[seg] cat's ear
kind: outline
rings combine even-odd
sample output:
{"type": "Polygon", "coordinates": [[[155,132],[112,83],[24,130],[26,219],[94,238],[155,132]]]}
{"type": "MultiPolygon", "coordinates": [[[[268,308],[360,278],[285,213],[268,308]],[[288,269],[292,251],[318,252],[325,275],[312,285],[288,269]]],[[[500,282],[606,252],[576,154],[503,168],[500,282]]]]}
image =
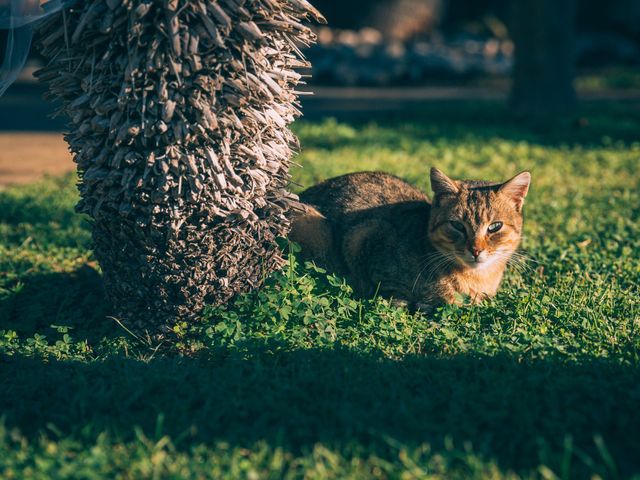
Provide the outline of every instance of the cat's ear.
{"type": "Polygon", "coordinates": [[[430,171],[431,187],[435,195],[440,195],[455,194],[459,192],[459,189],[455,181],[446,176],[444,173],[435,167],[432,167],[430,171]]]}
{"type": "Polygon", "coordinates": [[[525,198],[528,192],[531,180],[531,174],[526,171],[515,176],[500,186],[499,192],[507,196],[514,201],[517,209],[521,210],[525,198]]]}

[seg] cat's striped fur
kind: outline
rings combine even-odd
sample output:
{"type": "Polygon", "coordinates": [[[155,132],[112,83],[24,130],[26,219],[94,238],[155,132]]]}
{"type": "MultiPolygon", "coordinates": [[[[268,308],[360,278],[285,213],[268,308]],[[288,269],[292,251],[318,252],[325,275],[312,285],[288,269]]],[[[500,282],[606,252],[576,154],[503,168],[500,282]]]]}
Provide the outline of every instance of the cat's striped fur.
{"type": "Polygon", "coordinates": [[[294,217],[290,239],[301,245],[304,256],[349,279],[360,296],[371,296],[376,293],[415,308],[427,308],[443,302],[452,303],[463,294],[476,301],[495,295],[509,259],[519,246],[522,228],[522,206],[529,187],[530,173],[524,172],[503,183],[453,180],[434,167],[431,172],[431,183],[434,196],[433,202],[421,191],[395,176],[378,172],[353,173],[328,180],[308,189],[299,196],[306,209],[294,217]]]}

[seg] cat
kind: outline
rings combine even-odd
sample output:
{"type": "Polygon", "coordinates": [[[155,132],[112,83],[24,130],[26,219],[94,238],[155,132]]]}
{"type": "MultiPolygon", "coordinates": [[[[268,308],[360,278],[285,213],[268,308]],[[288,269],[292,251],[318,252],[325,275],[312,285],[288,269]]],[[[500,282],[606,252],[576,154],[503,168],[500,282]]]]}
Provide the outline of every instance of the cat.
{"type": "Polygon", "coordinates": [[[382,296],[411,309],[427,311],[442,303],[458,303],[465,297],[476,303],[496,294],[509,260],[519,247],[523,224],[523,205],[530,186],[531,174],[525,171],[503,183],[481,181],[453,180],[435,167],[430,172],[433,201],[424,193],[396,176],[380,172],[359,172],[331,178],[300,193],[301,210],[293,217],[289,239],[301,246],[303,258],[315,261],[318,265],[347,278],[357,295],[364,297],[382,296]]]}

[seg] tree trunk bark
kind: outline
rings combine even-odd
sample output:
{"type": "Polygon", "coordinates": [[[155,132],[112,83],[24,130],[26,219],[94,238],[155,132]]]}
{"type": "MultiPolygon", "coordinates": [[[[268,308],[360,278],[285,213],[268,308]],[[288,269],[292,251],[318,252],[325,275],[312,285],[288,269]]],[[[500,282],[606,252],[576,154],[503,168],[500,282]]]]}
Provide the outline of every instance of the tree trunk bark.
{"type": "Polygon", "coordinates": [[[528,117],[546,117],[570,112],[576,104],[576,97],[573,81],[575,70],[574,37],[574,24],[576,8],[576,0],[517,0],[514,5],[511,31],[515,46],[515,60],[511,98],[511,108],[518,115],[528,117]]]}
{"type": "Polygon", "coordinates": [[[305,65],[296,45],[311,43],[315,37],[302,20],[322,17],[306,0],[269,0],[212,2],[197,0],[94,0],[78,3],[41,26],[41,51],[50,62],[38,74],[49,86],[52,98],[63,99],[63,110],[71,120],[66,138],[78,166],[80,199],[77,210],[92,217],[94,253],[102,268],[105,290],[117,316],[136,331],[164,332],[179,322],[195,320],[205,305],[225,303],[236,294],[260,287],[268,274],[285,263],[276,238],[286,236],[289,229],[288,211],[295,196],[288,192],[290,156],[298,141],[286,126],[299,114],[295,87],[301,77],[294,70],[305,65]]]}

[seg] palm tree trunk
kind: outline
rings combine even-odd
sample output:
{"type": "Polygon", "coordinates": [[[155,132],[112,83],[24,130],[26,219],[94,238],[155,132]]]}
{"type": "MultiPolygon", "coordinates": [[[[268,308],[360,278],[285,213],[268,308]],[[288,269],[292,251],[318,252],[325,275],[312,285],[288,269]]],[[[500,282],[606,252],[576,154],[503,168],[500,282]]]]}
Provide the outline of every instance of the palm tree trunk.
{"type": "Polygon", "coordinates": [[[233,295],[259,287],[267,274],[284,263],[276,240],[289,232],[287,214],[294,196],[288,193],[290,155],[298,142],[287,126],[299,113],[294,89],[300,78],[294,69],[305,66],[296,46],[313,42],[313,33],[300,22],[306,18],[323,19],[305,0],[93,0],[80,3],[44,24],[40,32],[41,52],[51,61],[38,75],[49,84],[51,97],[64,100],[63,110],[71,119],[66,137],[78,168],[80,201],[76,209],[92,218],[94,251],[104,273],[105,289],[117,315],[133,329],[155,332],[172,327],[177,321],[193,321],[205,305],[227,302],[233,295]]]}

